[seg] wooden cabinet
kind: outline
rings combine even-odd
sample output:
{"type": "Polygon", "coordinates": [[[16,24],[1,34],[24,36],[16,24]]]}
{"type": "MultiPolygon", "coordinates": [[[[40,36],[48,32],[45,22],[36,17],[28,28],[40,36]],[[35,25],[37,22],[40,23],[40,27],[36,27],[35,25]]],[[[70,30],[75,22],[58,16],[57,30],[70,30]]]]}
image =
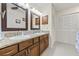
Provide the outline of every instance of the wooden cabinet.
{"type": "Polygon", "coordinates": [[[45,42],[43,38],[41,41],[40,39],[40,54],[44,51],[45,47],[45,42]]]}
{"type": "Polygon", "coordinates": [[[28,54],[26,48],[25,50],[18,52],[20,53],[15,54],[15,56],[27,56],[28,54]]]}
{"type": "Polygon", "coordinates": [[[12,45],[14,46],[7,47],[3,49],[0,50],[0,56],[10,56],[16,54],[18,51],[17,45],[12,45]]]}
{"type": "Polygon", "coordinates": [[[28,48],[28,55],[31,56],[39,56],[40,55],[39,50],[39,43],[37,43],[32,46],[28,48]]]}
{"type": "Polygon", "coordinates": [[[43,52],[48,46],[49,45],[48,41],[49,43],[48,39],[49,37],[47,33],[46,35],[44,35],[30,39],[25,41],[21,42],[18,43],[4,48],[0,49],[0,56],[39,56],[42,52],[43,54],[43,52]]]}
{"type": "Polygon", "coordinates": [[[49,38],[47,34],[46,35],[40,36],[40,54],[43,53],[44,50],[48,47],[49,43],[48,38],[49,38]]]}
{"type": "Polygon", "coordinates": [[[47,39],[50,37],[46,37],[45,40],[45,48],[47,48],[49,44],[49,40],[47,39]]]}
{"type": "Polygon", "coordinates": [[[49,44],[49,40],[47,39],[49,39],[49,35],[47,34],[42,37],[44,38],[45,50],[47,48],[49,44]]]}
{"type": "Polygon", "coordinates": [[[33,40],[31,38],[30,40],[26,40],[26,41],[19,43],[19,51],[20,51],[32,45],[33,44],[33,40]]]}

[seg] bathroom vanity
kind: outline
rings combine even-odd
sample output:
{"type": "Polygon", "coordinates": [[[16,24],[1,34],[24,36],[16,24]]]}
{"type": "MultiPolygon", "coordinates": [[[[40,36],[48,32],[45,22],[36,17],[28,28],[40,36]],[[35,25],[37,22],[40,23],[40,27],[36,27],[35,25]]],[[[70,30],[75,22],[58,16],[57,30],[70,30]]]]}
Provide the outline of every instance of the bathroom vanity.
{"type": "MultiPolygon", "coordinates": [[[[24,8],[23,7],[18,5],[19,4],[10,3],[12,4],[7,3],[9,4],[5,3],[2,3],[1,6],[1,13],[2,11],[1,18],[1,26],[2,28],[0,29],[4,32],[14,31],[18,31],[17,33],[14,33],[14,32],[11,34],[9,33],[5,35],[2,39],[1,41],[0,39],[0,56],[40,56],[45,50],[48,46],[49,44],[49,33],[47,32],[42,32],[40,30],[40,15],[37,14],[32,11],[30,11],[30,15],[28,15],[28,10],[30,9],[24,8]],[[38,33],[31,33],[32,34],[27,33],[23,34],[19,32],[19,31],[26,31],[28,30],[28,26],[32,31],[33,29],[33,32],[36,30],[39,30],[40,32],[38,33]],[[30,17],[31,22],[29,27],[28,25],[28,16],[30,16],[30,17]]],[[[45,19],[47,19],[46,17],[45,19]]]]}
{"type": "Polygon", "coordinates": [[[49,34],[47,33],[40,34],[40,33],[39,34],[32,34],[32,36],[28,37],[26,39],[24,38],[24,39],[19,39],[19,40],[17,40],[18,38],[17,39],[6,39],[6,40],[2,40],[2,42],[0,41],[1,42],[0,44],[0,56],[40,56],[45,50],[48,46],[49,45],[49,34]],[[4,44],[4,43],[6,43],[4,44]],[[39,35],[40,34],[40,35],[39,35]],[[2,44],[2,45],[1,44],[2,44]]]}

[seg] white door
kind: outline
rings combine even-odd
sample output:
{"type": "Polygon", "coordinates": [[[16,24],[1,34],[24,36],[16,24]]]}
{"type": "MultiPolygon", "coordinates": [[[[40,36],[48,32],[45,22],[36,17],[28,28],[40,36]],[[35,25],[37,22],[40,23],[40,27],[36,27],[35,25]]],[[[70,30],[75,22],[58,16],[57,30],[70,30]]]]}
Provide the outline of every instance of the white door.
{"type": "Polygon", "coordinates": [[[76,42],[76,32],[78,32],[79,30],[78,31],[79,27],[79,13],[75,13],[77,14],[64,15],[59,17],[60,18],[56,20],[60,22],[58,22],[56,23],[60,25],[56,26],[58,29],[56,30],[57,40],[58,41],[70,44],[75,44],[76,42]]]}

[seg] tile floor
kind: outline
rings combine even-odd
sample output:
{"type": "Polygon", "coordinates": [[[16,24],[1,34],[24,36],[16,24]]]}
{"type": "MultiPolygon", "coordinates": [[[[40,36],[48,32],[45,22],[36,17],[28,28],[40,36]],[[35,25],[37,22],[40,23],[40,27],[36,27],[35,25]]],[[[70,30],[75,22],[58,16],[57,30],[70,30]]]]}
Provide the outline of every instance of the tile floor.
{"type": "Polygon", "coordinates": [[[47,48],[43,54],[41,55],[44,56],[78,56],[78,52],[76,51],[75,46],[68,44],[59,42],[55,42],[55,43],[53,48],[47,48]]]}

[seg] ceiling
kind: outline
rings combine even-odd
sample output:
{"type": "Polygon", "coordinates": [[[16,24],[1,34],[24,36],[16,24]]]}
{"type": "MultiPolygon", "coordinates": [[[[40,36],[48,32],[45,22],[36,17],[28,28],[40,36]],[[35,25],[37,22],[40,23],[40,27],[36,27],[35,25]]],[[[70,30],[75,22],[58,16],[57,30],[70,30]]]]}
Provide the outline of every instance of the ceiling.
{"type": "Polygon", "coordinates": [[[39,9],[46,9],[49,3],[29,3],[30,7],[33,8],[38,9],[36,10],[42,11],[39,9]]]}
{"type": "MultiPolygon", "coordinates": [[[[58,12],[66,9],[75,7],[79,6],[79,3],[53,3],[54,6],[56,11],[58,11],[58,12]]],[[[49,4],[51,3],[31,3],[29,4],[32,8],[33,7],[40,11],[40,9],[44,8],[45,10],[48,5],[49,4]]]]}
{"type": "Polygon", "coordinates": [[[79,6],[79,3],[54,3],[54,8],[55,6],[56,11],[60,11],[70,8],[79,6]]]}

